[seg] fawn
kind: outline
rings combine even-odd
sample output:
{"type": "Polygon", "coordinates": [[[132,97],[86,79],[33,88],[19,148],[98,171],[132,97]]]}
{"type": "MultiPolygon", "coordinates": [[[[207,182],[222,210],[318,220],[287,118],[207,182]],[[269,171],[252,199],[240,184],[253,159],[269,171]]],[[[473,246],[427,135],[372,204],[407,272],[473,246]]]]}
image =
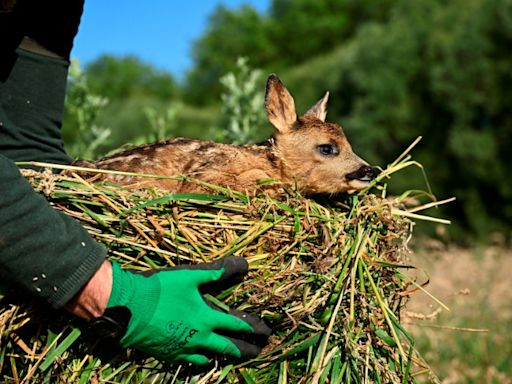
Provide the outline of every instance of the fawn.
{"type": "MultiPolygon", "coordinates": [[[[341,127],[337,124],[325,122],[328,93],[303,115],[299,117],[296,112],[293,98],[276,75],[270,75],[266,86],[265,105],[268,118],[274,129],[273,137],[264,145],[233,145],[180,138],[163,140],[150,144],[136,147],[99,160],[91,166],[95,168],[168,176],[185,176],[208,183],[222,185],[237,191],[253,194],[265,190],[294,185],[304,194],[332,193],[361,190],[376,176],[376,171],[354,153],[341,127]],[[272,178],[276,183],[261,183],[272,178]]],[[[150,178],[109,174],[100,176],[107,180],[132,187],[154,187],[173,192],[208,192],[209,188],[192,181],[150,178]]]]}

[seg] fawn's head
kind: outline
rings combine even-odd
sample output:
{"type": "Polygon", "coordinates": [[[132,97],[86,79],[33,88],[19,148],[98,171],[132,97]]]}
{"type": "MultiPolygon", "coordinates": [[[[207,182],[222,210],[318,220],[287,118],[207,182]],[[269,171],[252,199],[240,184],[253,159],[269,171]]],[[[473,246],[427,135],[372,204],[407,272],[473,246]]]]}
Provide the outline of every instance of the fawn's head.
{"type": "Polygon", "coordinates": [[[364,189],[376,175],[375,170],[353,152],[350,144],[341,127],[337,124],[325,122],[328,93],[303,115],[299,117],[296,112],[293,98],[276,75],[270,75],[267,81],[265,101],[267,116],[274,129],[275,152],[284,165],[283,169],[286,177],[294,180],[301,191],[308,194],[323,193],[334,193],[364,189]]]}

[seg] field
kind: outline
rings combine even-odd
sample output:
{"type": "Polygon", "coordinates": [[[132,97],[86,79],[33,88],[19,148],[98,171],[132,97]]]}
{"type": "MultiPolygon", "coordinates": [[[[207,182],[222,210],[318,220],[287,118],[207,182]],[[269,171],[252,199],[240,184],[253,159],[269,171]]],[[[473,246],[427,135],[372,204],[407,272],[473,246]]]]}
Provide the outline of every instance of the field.
{"type": "MultiPolygon", "coordinates": [[[[451,247],[416,251],[412,256],[412,264],[423,268],[430,277],[430,282],[427,286],[428,291],[450,308],[450,312],[444,310],[430,321],[422,321],[410,318],[408,328],[416,339],[417,347],[444,384],[465,383],[512,383],[512,295],[510,275],[512,271],[512,250],[500,246],[483,248],[465,249],[451,247]]],[[[427,315],[435,313],[440,306],[422,293],[418,293],[407,306],[409,311],[427,315]]]]}

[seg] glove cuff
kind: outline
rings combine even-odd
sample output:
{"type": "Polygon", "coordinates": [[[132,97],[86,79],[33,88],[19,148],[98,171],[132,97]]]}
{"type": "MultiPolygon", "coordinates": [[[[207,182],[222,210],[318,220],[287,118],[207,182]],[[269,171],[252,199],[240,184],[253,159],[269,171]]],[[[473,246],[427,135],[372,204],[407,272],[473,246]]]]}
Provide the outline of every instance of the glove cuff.
{"type": "Polygon", "coordinates": [[[112,262],[113,280],[112,289],[107,308],[119,306],[123,306],[128,308],[132,315],[125,334],[121,341],[121,346],[126,347],[133,345],[137,340],[140,333],[147,325],[151,320],[155,313],[158,302],[160,297],[161,287],[160,281],[157,276],[145,277],[139,274],[123,270],[119,264],[114,261],[112,262]]]}
{"type": "Polygon", "coordinates": [[[116,261],[111,261],[112,265],[112,288],[108,303],[107,304],[107,308],[117,306],[127,306],[128,302],[131,301],[131,296],[133,293],[133,285],[129,275],[125,275],[130,272],[123,271],[120,265],[116,261]]]}

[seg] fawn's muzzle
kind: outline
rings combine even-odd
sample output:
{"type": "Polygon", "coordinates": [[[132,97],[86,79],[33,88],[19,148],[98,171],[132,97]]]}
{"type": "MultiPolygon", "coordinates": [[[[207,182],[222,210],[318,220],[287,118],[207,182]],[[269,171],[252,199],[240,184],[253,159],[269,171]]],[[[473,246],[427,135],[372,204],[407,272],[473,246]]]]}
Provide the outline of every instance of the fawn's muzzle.
{"type": "Polygon", "coordinates": [[[374,179],[377,175],[378,173],[376,169],[372,167],[367,165],[363,165],[357,170],[346,175],[346,179],[350,181],[353,180],[366,181],[370,181],[374,179]]]}

